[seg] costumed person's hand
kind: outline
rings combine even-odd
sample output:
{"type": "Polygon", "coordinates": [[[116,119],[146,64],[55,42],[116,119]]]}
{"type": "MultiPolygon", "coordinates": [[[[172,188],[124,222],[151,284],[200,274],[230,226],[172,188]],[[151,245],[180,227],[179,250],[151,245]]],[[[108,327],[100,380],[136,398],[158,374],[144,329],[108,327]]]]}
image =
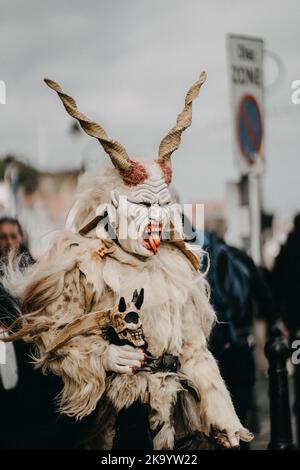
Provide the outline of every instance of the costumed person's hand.
{"type": "Polygon", "coordinates": [[[240,441],[248,442],[252,441],[254,437],[252,433],[240,424],[237,426],[232,428],[228,426],[228,428],[221,431],[215,428],[212,431],[212,435],[216,440],[218,444],[225,448],[235,448],[235,449],[239,448],[240,441]]]}
{"type": "Polygon", "coordinates": [[[106,351],[102,357],[102,361],[104,369],[111,372],[130,374],[135,374],[137,368],[141,368],[145,359],[145,354],[141,349],[137,349],[129,345],[121,346],[111,344],[107,347],[106,351]]]}

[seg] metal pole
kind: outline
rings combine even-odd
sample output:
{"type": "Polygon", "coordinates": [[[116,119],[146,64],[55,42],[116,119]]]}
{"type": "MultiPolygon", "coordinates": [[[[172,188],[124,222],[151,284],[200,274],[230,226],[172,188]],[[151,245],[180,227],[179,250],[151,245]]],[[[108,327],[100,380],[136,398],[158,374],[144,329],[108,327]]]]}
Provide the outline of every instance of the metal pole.
{"type": "Polygon", "coordinates": [[[260,189],[259,176],[254,173],[250,173],[248,177],[249,203],[250,225],[250,253],[256,265],[261,265],[261,204],[260,189]]]}
{"type": "Polygon", "coordinates": [[[270,408],[271,438],[268,448],[270,450],[288,450],[295,449],[293,442],[292,435],[291,418],[289,397],[288,378],[286,362],[290,355],[290,351],[288,341],[283,338],[280,331],[276,330],[272,335],[271,339],[266,343],[265,352],[269,362],[269,386],[270,408]]]}

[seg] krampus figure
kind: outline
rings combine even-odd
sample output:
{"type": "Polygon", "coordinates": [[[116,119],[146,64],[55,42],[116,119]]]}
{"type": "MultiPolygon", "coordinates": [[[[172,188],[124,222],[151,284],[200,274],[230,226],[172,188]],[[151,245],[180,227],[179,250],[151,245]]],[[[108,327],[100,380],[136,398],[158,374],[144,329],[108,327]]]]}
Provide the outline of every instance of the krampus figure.
{"type": "Polygon", "coordinates": [[[110,139],[102,127],[78,111],[75,100],[64,93],[58,84],[50,80],[45,81],[58,95],[68,113],[77,120],[85,132],[98,140],[111,159],[114,167],[87,174],[82,179],[75,204],[67,220],[67,228],[59,233],[50,251],[15,282],[7,277],[6,284],[20,300],[23,315],[21,329],[18,334],[35,343],[38,353],[35,365],[62,377],[64,388],[59,398],[61,412],[80,419],[95,411],[97,415],[97,431],[89,445],[99,449],[111,449],[116,441],[116,431],[120,416],[137,403],[147,404],[149,411],[149,423],[155,449],[172,449],[182,440],[195,436],[194,444],[206,436],[213,435],[226,447],[237,447],[240,439],[251,440],[252,436],[240,423],[215,361],[207,347],[207,339],[215,320],[215,314],[209,302],[207,284],[199,268],[201,260],[185,246],[180,225],[181,215],[175,211],[170,186],[172,176],[171,155],[179,147],[182,133],[191,123],[192,104],[205,80],[203,72],[186,95],[184,108],[178,116],[176,124],[161,141],[156,160],[139,162],[129,157],[124,147],[118,141],[110,139]],[[123,314],[129,307],[126,302],[136,288],[140,292],[143,287],[145,295],[143,307],[139,312],[134,298],[135,308],[127,318],[123,314]],[[115,345],[103,327],[107,312],[113,312],[117,304],[119,308],[114,320],[115,333],[121,342],[115,345]]]}

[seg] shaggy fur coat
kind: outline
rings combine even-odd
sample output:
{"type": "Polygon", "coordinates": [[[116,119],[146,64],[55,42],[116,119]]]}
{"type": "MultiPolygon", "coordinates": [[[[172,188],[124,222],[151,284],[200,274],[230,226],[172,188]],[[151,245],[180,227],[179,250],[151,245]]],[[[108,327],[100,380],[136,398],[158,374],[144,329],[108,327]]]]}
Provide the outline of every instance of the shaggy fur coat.
{"type": "MultiPolygon", "coordinates": [[[[150,426],[152,430],[159,430],[154,441],[155,449],[174,448],[174,441],[194,432],[209,434],[212,429],[237,431],[241,426],[234,410],[229,393],[221,377],[215,360],[207,348],[207,339],[215,320],[215,314],[209,302],[207,284],[202,273],[196,270],[184,254],[169,242],[162,242],[157,255],[144,259],[128,254],[115,242],[113,251],[102,257],[103,239],[93,231],[84,236],[67,229],[58,234],[52,248],[33,266],[23,275],[17,279],[11,271],[11,277],[6,279],[6,285],[20,300],[23,313],[23,330],[29,332],[24,338],[36,344],[36,366],[61,376],[65,386],[58,400],[61,412],[79,419],[89,415],[97,408],[99,434],[93,444],[96,448],[110,449],[114,438],[116,414],[123,408],[129,406],[148,390],[150,394],[150,426]],[[106,311],[114,307],[121,295],[127,298],[135,290],[145,289],[145,299],[141,313],[144,335],[148,343],[148,349],[155,357],[167,352],[180,356],[180,374],[139,372],[135,375],[117,374],[106,374],[101,359],[108,343],[99,327],[88,333],[76,336],[50,355],[46,351],[64,327],[75,320],[95,311],[106,311]],[[187,380],[200,399],[187,392],[182,385],[182,379],[187,380]],[[175,421],[171,417],[175,403],[180,410],[175,421]]],[[[85,212],[87,206],[81,199],[81,209],[77,206],[77,214],[81,224],[89,219],[90,214],[85,212]]],[[[93,195],[86,188],[86,199],[97,205],[97,198],[103,202],[103,194],[93,195]]],[[[97,187],[90,182],[90,188],[97,187]]]]}

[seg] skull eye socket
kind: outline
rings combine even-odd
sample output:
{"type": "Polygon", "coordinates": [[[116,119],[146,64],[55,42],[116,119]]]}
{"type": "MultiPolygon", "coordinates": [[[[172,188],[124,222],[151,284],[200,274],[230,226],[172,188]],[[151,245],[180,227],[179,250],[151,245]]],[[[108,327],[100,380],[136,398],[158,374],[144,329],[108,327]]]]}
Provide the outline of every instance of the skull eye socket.
{"type": "Polygon", "coordinates": [[[127,323],[133,323],[137,324],[139,321],[139,317],[138,313],[134,312],[131,312],[127,313],[124,319],[127,323]]]}

